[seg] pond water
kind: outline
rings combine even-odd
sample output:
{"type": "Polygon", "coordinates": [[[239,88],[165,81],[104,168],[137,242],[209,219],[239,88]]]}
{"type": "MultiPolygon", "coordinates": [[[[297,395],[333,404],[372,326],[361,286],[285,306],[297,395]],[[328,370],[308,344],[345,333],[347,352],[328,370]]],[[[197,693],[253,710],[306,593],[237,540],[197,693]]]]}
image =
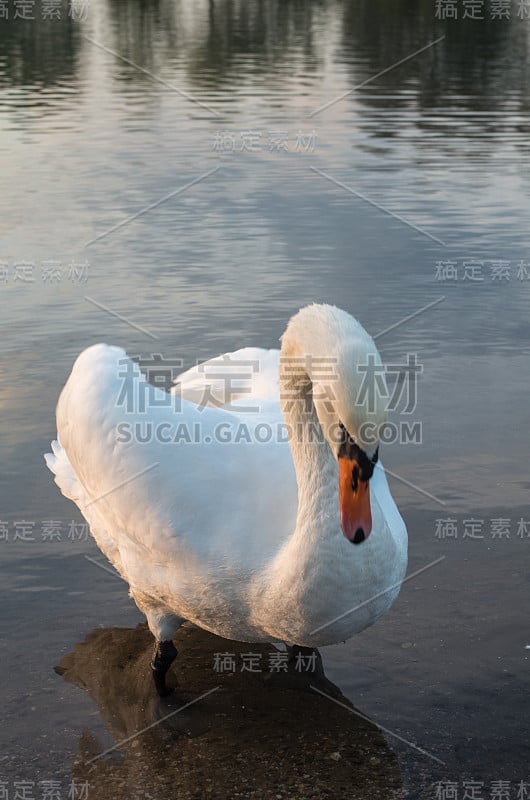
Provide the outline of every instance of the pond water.
{"type": "MultiPolygon", "coordinates": [[[[333,302],[355,315],[375,336],[386,364],[404,365],[412,353],[421,367],[413,413],[397,408],[394,419],[399,435],[381,450],[393,493],[409,529],[409,574],[445,557],[407,582],[393,608],[378,624],[345,644],[323,649],[326,673],[359,712],[373,722],[361,770],[342,767],[319,782],[306,758],[298,790],[287,781],[295,761],[284,760],[286,777],[253,768],[250,787],[233,776],[203,789],[189,780],[170,797],[353,797],[373,779],[373,797],[418,797],[530,797],[528,734],[530,641],[528,627],[530,528],[528,457],[530,354],[528,218],[530,213],[530,10],[525,3],[439,3],[419,1],[93,0],[70,6],[35,0],[24,13],[16,0],[8,0],[0,22],[0,291],[2,298],[0,537],[3,726],[0,777],[14,798],[18,781],[28,781],[36,798],[46,781],[57,781],[64,797],[91,740],[108,746],[146,718],[112,724],[132,703],[107,671],[68,683],[52,669],[94,629],[128,628],[131,648],[141,616],[81,525],[79,510],[60,495],[41,458],[55,435],[54,404],[79,351],[97,341],[108,341],[146,358],[157,352],[184,365],[247,345],[275,347],[290,315],[307,302],[333,302]],[[402,432],[412,420],[420,434],[411,442],[402,432]],[[114,685],[111,709],[100,688],[114,685]],[[458,17],[442,19],[452,4],[458,17]]],[[[134,751],[124,752],[119,780],[130,796],[162,796],[165,771],[177,740],[162,759],[142,755],[142,781],[134,751]]],[[[223,740],[222,758],[244,756],[251,731],[242,706],[223,740]]],[[[106,796],[113,766],[99,761],[89,797],[106,796]]],[[[214,768],[221,753],[214,744],[189,756],[204,769],[214,768]]],[[[359,728],[359,715],[330,719],[329,737],[359,728]]],[[[298,695],[291,715],[293,731],[326,743],[301,719],[298,695]]],[[[238,672],[230,684],[235,697],[249,689],[238,672]]],[[[107,658],[98,643],[93,658],[107,658]]]]}

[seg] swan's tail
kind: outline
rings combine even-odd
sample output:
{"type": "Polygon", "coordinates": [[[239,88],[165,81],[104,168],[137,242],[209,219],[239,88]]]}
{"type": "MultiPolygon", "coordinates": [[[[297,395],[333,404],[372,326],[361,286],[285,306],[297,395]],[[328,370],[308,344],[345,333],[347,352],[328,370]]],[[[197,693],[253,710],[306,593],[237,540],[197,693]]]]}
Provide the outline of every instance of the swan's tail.
{"type": "Polygon", "coordinates": [[[55,476],[55,481],[64,496],[71,500],[76,504],[89,525],[90,531],[98,546],[120,574],[124,577],[119,549],[95,507],[89,505],[89,497],[77,477],[72,467],[65,451],[58,440],[54,440],[51,444],[52,452],[44,455],[47,466],[55,476]]]}
{"type": "Polygon", "coordinates": [[[63,495],[74,502],[80,507],[86,504],[86,496],[82,486],[76,476],[65,452],[57,439],[51,443],[52,453],[46,453],[44,456],[46,463],[51,472],[55,475],[55,482],[59,487],[63,495]]]}

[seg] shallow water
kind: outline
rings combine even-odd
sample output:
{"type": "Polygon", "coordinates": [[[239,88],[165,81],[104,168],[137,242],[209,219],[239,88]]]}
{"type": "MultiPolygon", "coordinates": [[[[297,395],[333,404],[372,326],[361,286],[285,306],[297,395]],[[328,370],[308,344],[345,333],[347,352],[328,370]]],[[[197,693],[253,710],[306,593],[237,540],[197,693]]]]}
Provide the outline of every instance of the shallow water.
{"type": "MultiPolygon", "coordinates": [[[[77,509],[60,495],[41,459],[55,433],[53,408],[78,351],[99,339],[119,344],[135,355],[161,353],[185,365],[245,345],[276,346],[290,313],[309,301],[334,302],[354,314],[375,335],[386,363],[403,364],[412,352],[422,367],[414,413],[396,409],[395,423],[421,422],[421,442],[390,442],[381,450],[393,492],[410,531],[410,574],[445,555],[445,559],[406,583],[391,613],[356,639],[323,652],[327,675],[362,714],[380,726],[390,765],[386,797],[396,790],[393,758],[399,766],[403,796],[430,797],[435,780],[454,781],[461,797],[468,779],[480,780],[483,797],[490,797],[498,780],[514,799],[521,781],[529,781],[527,608],[530,535],[528,436],[530,254],[528,248],[530,155],[528,18],[520,19],[513,1],[511,19],[494,19],[488,2],[482,20],[457,19],[441,21],[431,2],[110,2],[94,0],[72,20],[64,4],[60,18],[45,20],[38,0],[31,20],[0,18],[0,98],[2,358],[1,526],[3,743],[0,781],[31,780],[59,780],[65,796],[88,735],[111,747],[114,730],[92,688],[66,683],[52,668],[95,628],[134,627],[142,618],[85,533],[77,509]],[[379,73],[444,35],[442,40],[393,69],[379,73]],[[95,306],[86,296],[127,318],[133,326],[95,306]]],[[[168,776],[160,759],[143,759],[141,791],[153,791],[168,776]]],[[[255,775],[255,797],[275,797],[278,778],[264,771],[255,775]]],[[[356,779],[345,772],[317,796],[349,797],[343,783],[356,779]]],[[[235,757],[246,749],[234,723],[222,746],[235,757]]],[[[137,793],[131,751],[123,753],[122,781],[130,765],[128,795],[137,793]]],[[[385,791],[385,772],[373,762],[374,785],[385,791]]],[[[115,716],[130,701],[117,690],[112,702],[115,716]]],[[[311,736],[306,724],[293,716],[293,732],[311,736]]]]}

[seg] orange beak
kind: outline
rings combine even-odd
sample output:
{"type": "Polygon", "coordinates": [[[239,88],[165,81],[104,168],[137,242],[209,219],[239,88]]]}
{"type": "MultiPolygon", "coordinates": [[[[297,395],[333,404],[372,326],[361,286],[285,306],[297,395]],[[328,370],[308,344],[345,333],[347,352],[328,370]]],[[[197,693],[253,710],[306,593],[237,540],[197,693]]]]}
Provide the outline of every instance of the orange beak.
{"type": "Polygon", "coordinates": [[[354,480],[353,472],[356,467],[359,472],[359,466],[356,460],[343,457],[339,457],[339,493],[341,524],[345,537],[354,544],[358,544],[364,541],[371,532],[372,524],[369,481],[354,480]]]}

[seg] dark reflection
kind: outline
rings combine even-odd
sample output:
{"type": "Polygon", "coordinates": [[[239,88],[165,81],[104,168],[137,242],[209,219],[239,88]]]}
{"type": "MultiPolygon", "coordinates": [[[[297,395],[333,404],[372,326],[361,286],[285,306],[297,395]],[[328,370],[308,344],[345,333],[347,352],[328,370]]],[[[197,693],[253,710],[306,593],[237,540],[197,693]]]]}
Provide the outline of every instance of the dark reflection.
{"type": "MultiPolygon", "coordinates": [[[[295,56],[311,71],[318,66],[314,40],[322,31],[315,30],[315,19],[329,3],[312,0],[301,0],[297,2],[260,0],[209,0],[207,13],[187,3],[158,0],[130,0],[126,3],[109,1],[107,5],[108,16],[112,23],[111,46],[122,55],[146,68],[153,70],[175,61],[181,61],[195,87],[211,88],[251,82],[256,76],[287,69],[295,56]]],[[[146,82],[145,76],[121,64],[117,69],[121,79],[146,82]]]]}
{"type": "MultiPolygon", "coordinates": [[[[207,12],[190,4],[160,0],[131,0],[121,3],[108,0],[105,11],[112,25],[109,44],[126,57],[148,68],[174,61],[182,61],[194,86],[205,88],[255,82],[258,75],[292,72],[293,62],[311,73],[323,63],[323,48],[338,20],[341,26],[340,43],[336,58],[352,66],[352,84],[357,84],[445,33],[446,40],[416,62],[381,75],[368,91],[401,93],[411,70],[418,87],[421,107],[433,107],[450,92],[468,98],[473,94],[475,104],[504,89],[511,95],[516,90],[523,95],[522,102],[527,106],[528,69],[526,56],[528,48],[527,22],[518,18],[515,3],[510,19],[492,19],[489,6],[485,6],[483,20],[464,20],[461,3],[457,20],[437,20],[434,0],[343,0],[337,3],[321,0],[209,0],[207,12]]],[[[146,77],[122,64],[118,73],[129,80],[145,82],[146,77]]]]}
{"type": "MultiPolygon", "coordinates": [[[[342,706],[315,693],[270,684],[267,678],[268,655],[274,648],[224,640],[190,626],[183,626],[174,639],[179,652],[172,674],[173,682],[179,677],[174,696],[161,702],[154,693],[149,669],[153,640],[145,624],[133,629],[96,629],[63,660],[57,670],[66,680],[85,689],[96,702],[104,723],[118,747],[90,764],[90,760],[113,745],[100,743],[88,732],[83,733],[73,779],[77,782],[89,781],[91,799],[114,797],[213,798],[291,796],[299,798],[390,798],[396,796],[402,785],[397,761],[378,728],[342,706]],[[235,653],[237,668],[235,672],[214,671],[215,653],[235,653]],[[259,672],[240,671],[240,653],[260,654],[259,672]],[[133,735],[219,685],[219,689],[137,736],[133,735]]],[[[341,696],[341,703],[351,708],[349,701],[341,696]]]]}
{"type": "MultiPolygon", "coordinates": [[[[113,76],[149,94],[165,91],[145,73],[81,40],[81,33],[93,34],[93,19],[103,18],[97,38],[120,55],[170,81],[172,70],[186,71],[192,89],[214,92],[213,102],[230,97],[245,84],[262,92],[264,75],[272,89],[277,78],[318,72],[322,68],[327,42],[339,32],[334,60],[350,67],[352,87],[445,33],[446,39],[430,51],[385,74],[355,94],[355,100],[378,106],[377,94],[386,94],[383,108],[410,106],[447,112],[452,107],[486,110],[529,111],[528,21],[518,18],[516,4],[512,4],[511,19],[492,19],[489,6],[484,7],[484,20],[437,20],[433,0],[366,0],[334,2],[323,0],[213,0],[199,7],[183,0],[92,0],[87,21],[74,21],[63,8],[61,19],[42,20],[37,2],[34,20],[0,20],[0,79],[4,85],[41,87],[73,83],[77,78],[80,42],[88,58],[107,59],[113,76]]],[[[479,135],[483,136],[507,123],[501,116],[481,120],[479,135]]],[[[378,135],[392,136],[392,122],[379,128],[378,135]]],[[[519,119],[517,132],[530,127],[519,119]]],[[[459,4],[460,18],[464,8],[459,4]]]]}
{"type": "MultiPolygon", "coordinates": [[[[462,133],[462,119],[451,114],[452,110],[483,111],[479,124],[470,119],[464,133],[471,138],[487,138],[489,134],[513,128],[514,132],[530,131],[530,123],[514,122],[510,116],[504,117],[498,113],[504,109],[508,115],[516,111],[527,112],[530,107],[530,73],[528,65],[528,21],[517,17],[517,5],[513,3],[509,20],[492,18],[490,4],[485,4],[481,20],[463,19],[463,5],[458,3],[458,20],[437,20],[434,0],[361,0],[355,3],[342,2],[342,42],[339,59],[350,65],[352,85],[358,84],[445,34],[445,39],[428,51],[395,69],[390,70],[356,93],[355,98],[369,106],[383,109],[417,107],[423,111],[432,110],[440,114],[436,119],[419,117],[418,124],[420,131],[442,133],[446,138],[447,147],[459,152],[458,136],[462,133]]],[[[378,119],[376,135],[390,137],[395,134],[394,120],[378,119]]],[[[428,148],[433,145],[427,138],[424,145],[428,148]]]]}
{"type": "Polygon", "coordinates": [[[62,5],[60,18],[42,19],[41,2],[36,2],[34,9],[34,19],[13,19],[14,5],[9,3],[10,18],[0,20],[0,87],[13,86],[27,87],[36,90],[49,87],[71,84],[77,79],[77,61],[81,41],[79,23],[68,16],[66,3],[62,5]]]}
{"type": "MultiPolygon", "coordinates": [[[[193,25],[189,23],[200,14],[198,10],[188,9],[188,14],[183,13],[182,3],[169,0],[127,0],[127,2],[117,2],[113,0],[101,0],[105,16],[109,21],[111,27],[106,26],[104,36],[99,36],[98,41],[115,50],[118,54],[159,75],[161,70],[173,59],[185,54],[193,25]]],[[[161,87],[150,78],[136,68],[115,59],[112,71],[122,81],[140,84],[147,92],[159,92],[161,87]]],[[[88,43],[87,47],[94,47],[88,43]]]]}
{"type": "Polygon", "coordinates": [[[222,83],[231,82],[235,76],[240,81],[249,79],[242,71],[243,62],[252,63],[252,72],[256,74],[281,71],[291,67],[294,58],[298,58],[302,68],[309,72],[316,70],[319,64],[316,45],[322,33],[315,24],[329,3],[310,0],[299,0],[295,2],[258,0],[250,3],[244,0],[210,0],[207,33],[206,39],[197,50],[190,66],[190,75],[195,83],[210,82],[222,83]]]}
{"type": "MultiPolygon", "coordinates": [[[[435,4],[430,0],[361,0],[357,3],[343,2],[341,58],[356,65],[354,79],[358,83],[400,60],[443,35],[445,40],[414,60],[380,76],[369,91],[385,89],[401,92],[411,77],[418,86],[426,104],[433,104],[443,93],[454,92],[464,96],[473,95],[476,99],[499,89],[499,82],[513,90],[513,73],[506,69],[506,56],[523,56],[527,48],[526,23],[517,17],[515,4],[510,19],[493,19],[488,3],[484,8],[482,20],[463,19],[463,5],[458,3],[458,20],[439,20],[435,14],[435,4]],[[362,53],[361,73],[357,64],[362,53]]],[[[521,73],[514,59],[514,71],[521,73]]]]}

